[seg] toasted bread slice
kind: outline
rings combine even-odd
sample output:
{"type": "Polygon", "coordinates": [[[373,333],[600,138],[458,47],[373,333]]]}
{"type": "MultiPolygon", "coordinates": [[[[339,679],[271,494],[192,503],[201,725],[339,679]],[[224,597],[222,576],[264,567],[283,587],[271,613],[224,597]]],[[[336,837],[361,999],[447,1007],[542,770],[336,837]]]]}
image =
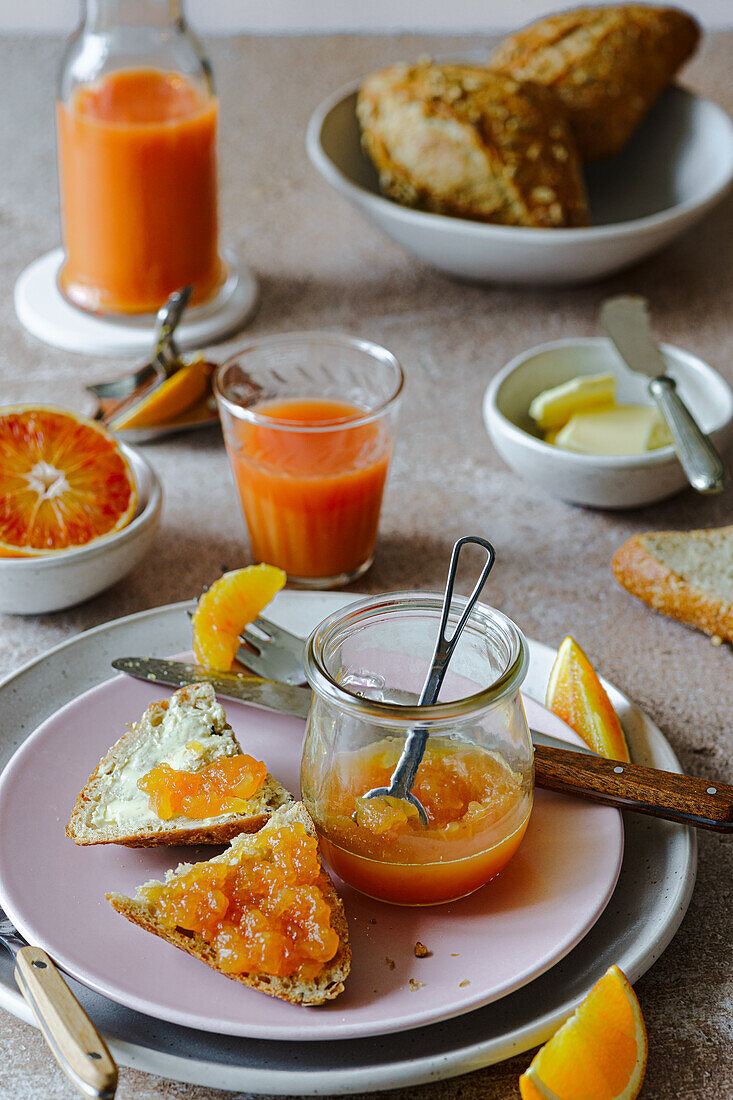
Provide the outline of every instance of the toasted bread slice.
{"type": "Polygon", "coordinates": [[[248,802],[246,812],[229,812],[201,820],[179,817],[162,821],[151,808],[148,796],[137,788],[137,781],[156,766],[165,762],[176,770],[197,772],[220,757],[240,755],[242,751],[210,684],[202,683],[181,688],[166,700],[153,703],[138,722],[110,748],[78,796],[65,833],[79,845],[116,843],[130,847],[189,844],[224,843],[241,833],[258,831],[278,808],[294,801],[289,792],[268,774],[263,785],[248,802]]]}
{"type": "Polygon", "coordinates": [[[546,228],[587,225],[588,213],[583,179],[574,141],[558,98],[539,84],[523,84],[482,67],[464,65],[440,65],[424,62],[413,65],[394,65],[368,76],[361,86],[357,104],[363,147],[376,166],[383,191],[400,203],[444,214],[503,224],[546,228]]]}
{"type": "MultiPolygon", "coordinates": [[[[317,885],[331,911],[330,925],[340,939],[336,955],[324,965],[321,973],[314,977],[305,979],[295,975],[285,977],[262,973],[225,973],[221,968],[216,947],[197,932],[165,926],[156,915],[153,905],[140,893],[145,887],[164,885],[154,880],[139,888],[135,899],[111,892],[105,896],[116,911],[145,930],[159,936],[229,978],[252,988],[295,1004],[317,1005],[333,999],[343,992],[344,982],[350,971],[351,959],[347,924],[342,902],[322,865],[317,885]]],[[[315,836],[314,825],[304,805],[299,802],[280,809],[272,816],[257,837],[241,835],[234,839],[228,849],[207,863],[229,863],[251,850],[271,831],[298,823],[304,826],[308,835],[315,836]]],[[[182,864],[166,874],[165,885],[191,870],[192,864],[182,864]]]]}
{"type": "Polygon", "coordinates": [[[678,9],[633,4],[609,7],[582,8],[547,17],[503,40],[491,59],[491,67],[522,81],[536,81],[550,87],[563,103],[583,160],[590,161],[615,154],[626,142],[683,63],[693,54],[700,36],[700,27],[692,16],[678,9]]]}
{"type": "Polygon", "coordinates": [[[733,641],[733,525],[714,529],[705,529],[686,532],[658,532],[635,536],[627,541],[614,555],[612,565],[614,576],[623,587],[658,611],[727,641],[733,641]]]}

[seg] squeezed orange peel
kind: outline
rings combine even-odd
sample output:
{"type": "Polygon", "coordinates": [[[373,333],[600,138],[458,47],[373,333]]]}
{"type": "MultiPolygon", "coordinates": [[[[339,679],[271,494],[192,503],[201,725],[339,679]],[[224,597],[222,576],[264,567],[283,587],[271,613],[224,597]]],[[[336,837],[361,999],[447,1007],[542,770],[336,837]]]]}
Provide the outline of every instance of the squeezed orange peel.
{"type": "Polygon", "coordinates": [[[198,405],[209,392],[213,366],[200,357],[193,361],[184,365],[157,387],[136,407],[111,421],[112,430],[119,431],[133,429],[152,428],[168,424],[174,421],[184,413],[198,405]]]}

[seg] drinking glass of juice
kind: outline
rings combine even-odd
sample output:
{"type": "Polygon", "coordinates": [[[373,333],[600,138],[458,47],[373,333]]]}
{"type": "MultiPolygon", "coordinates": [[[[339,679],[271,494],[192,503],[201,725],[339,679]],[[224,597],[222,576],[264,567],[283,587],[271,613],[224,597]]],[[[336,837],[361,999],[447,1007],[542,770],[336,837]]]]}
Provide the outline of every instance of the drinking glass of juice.
{"type": "MultiPolygon", "coordinates": [[[[313,695],[302,754],[301,783],[303,798],[317,828],[324,857],[334,872],[359,891],[379,900],[405,905],[430,905],[456,900],[486,884],[504,868],[522,842],[533,804],[533,750],[519,690],[529,664],[524,636],[508,618],[486,604],[476,603],[458,643],[437,704],[419,707],[416,703],[431,661],[444,597],[415,591],[367,598],[329,616],[307,640],[304,667],[313,695]],[[389,796],[364,799],[366,791],[388,785],[409,733],[417,726],[429,729],[427,746],[412,789],[426,811],[429,823],[424,827],[411,803],[389,796]]],[[[454,597],[446,633],[451,634],[466,605],[466,598],[454,597]]]]}
{"type": "Polygon", "coordinates": [[[220,367],[213,379],[225,441],[249,533],[253,557],[284,569],[290,580],[309,587],[329,587],[349,583],[368,569],[373,557],[383,493],[392,454],[403,375],[397,359],[384,348],[362,340],[326,332],[302,332],[264,338],[247,346],[220,367]]]}
{"type": "Polygon", "coordinates": [[[81,30],[73,37],[62,66],[56,113],[62,232],[65,256],[58,280],[63,293],[74,305],[100,314],[154,314],[174,290],[193,283],[193,302],[204,303],[215,295],[226,275],[218,250],[217,180],[217,136],[218,102],[213,89],[210,65],[185,21],[179,0],[89,0],[81,30]]]}

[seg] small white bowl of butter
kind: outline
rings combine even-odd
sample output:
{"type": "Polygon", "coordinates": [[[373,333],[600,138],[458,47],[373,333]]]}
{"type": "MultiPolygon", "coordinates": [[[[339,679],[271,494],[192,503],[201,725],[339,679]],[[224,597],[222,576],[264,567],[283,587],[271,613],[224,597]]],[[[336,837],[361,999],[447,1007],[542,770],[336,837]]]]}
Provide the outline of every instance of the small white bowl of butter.
{"type": "MultiPolygon", "coordinates": [[[[682,490],[688,483],[653,402],[630,376],[612,343],[607,338],[571,338],[539,345],[519,355],[495,376],[485,392],[483,409],[486,428],[497,451],[513,470],[552,496],[577,504],[607,509],[631,508],[653,503],[682,490]]],[[[725,450],[733,430],[733,392],[725,380],[701,359],[670,345],[659,345],[669,374],[675,379],[680,395],[721,453],[725,450]]]]}

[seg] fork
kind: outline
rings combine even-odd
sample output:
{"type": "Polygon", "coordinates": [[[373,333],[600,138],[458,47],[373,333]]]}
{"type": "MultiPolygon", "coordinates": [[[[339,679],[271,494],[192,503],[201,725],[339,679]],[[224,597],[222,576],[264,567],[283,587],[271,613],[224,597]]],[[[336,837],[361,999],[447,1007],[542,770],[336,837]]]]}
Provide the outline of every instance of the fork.
{"type": "Polygon", "coordinates": [[[240,638],[244,643],[237,652],[237,660],[256,675],[290,684],[304,684],[306,680],[303,664],[304,639],[293,634],[269,620],[260,616],[245,627],[240,638]]]}
{"type": "Polygon", "coordinates": [[[41,948],[29,946],[0,907],[0,939],[15,961],[14,977],[19,988],[29,1006],[50,1049],[63,1072],[82,1095],[100,1100],[112,1100],[116,1092],[118,1076],[117,1067],[104,1041],[63,979],[50,957],[41,948]]]}

